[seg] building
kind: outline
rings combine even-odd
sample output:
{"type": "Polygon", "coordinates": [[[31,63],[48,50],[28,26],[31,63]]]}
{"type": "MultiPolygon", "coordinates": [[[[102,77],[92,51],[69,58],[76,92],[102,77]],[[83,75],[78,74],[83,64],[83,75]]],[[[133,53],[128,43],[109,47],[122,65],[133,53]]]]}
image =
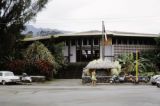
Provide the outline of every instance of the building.
{"type": "MultiPolygon", "coordinates": [[[[102,57],[110,59],[111,61],[115,60],[118,56],[119,55],[125,53],[131,53],[136,51],[136,50],[140,51],[157,49],[155,40],[153,39],[159,36],[158,34],[153,34],[137,33],[125,32],[111,31],[107,31],[107,41],[103,41],[102,43],[102,32],[100,31],[89,31],[87,32],[73,33],[69,34],[65,34],[55,35],[57,43],[58,42],[64,42],[64,47],[63,52],[64,56],[67,61],[72,63],[79,62],[88,62],[94,59],[102,58],[102,57]]],[[[28,38],[23,41],[27,41],[44,40],[47,40],[51,38],[51,36],[41,36],[43,37],[28,38]]]]}

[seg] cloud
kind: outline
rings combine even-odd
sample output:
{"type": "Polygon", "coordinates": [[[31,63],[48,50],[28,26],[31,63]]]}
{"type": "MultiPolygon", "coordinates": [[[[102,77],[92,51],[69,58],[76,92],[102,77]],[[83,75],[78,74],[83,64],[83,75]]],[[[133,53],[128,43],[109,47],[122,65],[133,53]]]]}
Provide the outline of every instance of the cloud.
{"type": "Polygon", "coordinates": [[[160,1],[158,0],[51,0],[43,11],[39,14],[38,15],[36,19],[38,21],[35,23],[31,23],[38,27],[56,28],[66,30],[74,30],[78,31],[96,29],[101,30],[101,21],[104,20],[108,30],[120,30],[127,31],[140,32],[144,32],[159,33],[160,22],[157,21],[160,20],[160,5],[159,7],[160,1]]]}

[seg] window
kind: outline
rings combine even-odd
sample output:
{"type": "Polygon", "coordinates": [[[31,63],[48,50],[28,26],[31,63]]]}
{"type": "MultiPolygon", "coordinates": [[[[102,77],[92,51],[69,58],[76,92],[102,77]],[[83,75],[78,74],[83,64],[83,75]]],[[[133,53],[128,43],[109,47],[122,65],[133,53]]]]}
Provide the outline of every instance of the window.
{"type": "Polygon", "coordinates": [[[76,53],[76,61],[79,62],[81,61],[81,54],[82,56],[81,50],[77,50],[76,53]]]}
{"type": "Polygon", "coordinates": [[[87,45],[87,39],[83,39],[83,45],[87,45]]]}
{"type": "Polygon", "coordinates": [[[94,39],[94,45],[98,45],[98,39],[94,39]]]}
{"type": "Polygon", "coordinates": [[[82,40],[80,40],[82,39],[78,40],[78,45],[82,45],[82,40]]]}
{"type": "Polygon", "coordinates": [[[0,76],[2,76],[2,73],[0,73],[0,76]]]}
{"type": "Polygon", "coordinates": [[[100,51],[99,50],[95,50],[93,53],[94,55],[94,59],[98,59],[100,56],[100,51]]]}
{"type": "Polygon", "coordinates": [[[115,44],[116,44],[116,40],[117,39],[113,38],[112,43],[115,44]]]}
{"type": "Polygon", "coordinates": [[[123,42],[123,44],[127,44],[127,39],[124,39],[123,42]]]}
{"type": "Polygon", "coordinates": [[[98,59],[100,55],[100,51],[98,50],[92,50],[94,51],[88,50],[78,50],[76,51],[77,55],[76,56],[77,62],[88,62],[95,59],[98,59]],[[92,55],[92,53],[93,53],[93,54],[92,55]]]}
{"type": "Polygon", "coordinates": [[[138,44],[136,39],[133,40],[135,46],[136,45],[138,44]]]}
{"type": "Polygon", "coordinates": [[[133,43],[131,39],[129,39],[129,44],[132,44],[133,43]]]}
{"type": "Polygon", "coordinates": [[[69,42],[67,41],[65,41],[65,46],[68,46],[69,44],[69,42]]]}
{"type": "Polygon", "coordinates": [[[121,40],[119,39],[117,39],[118,44],[121,44],[121,40]]]}
{"type": "Polygon", "coordinates": [[[141,44],[142,45],[143,44],[143,40],[139,39],[141,40],[138,40],[138,44],[140,45],[141,44]]]}
{"type": "Polygon", "coordinates": [[[92,41],[93,40],[89,39],[88,45],[92,45],[92,41]]]}
{"type": "Polygon", "coordinates": [[[75,40],[72,40],[71,43],[72,46],[76,45],[75,44],[75,40]]]}
{"type": "Polygon", "coordinates": [[[13,76],[15,75],[11,72],[7,72],[6,74],[5,72],[5,76],[13,76]]]}

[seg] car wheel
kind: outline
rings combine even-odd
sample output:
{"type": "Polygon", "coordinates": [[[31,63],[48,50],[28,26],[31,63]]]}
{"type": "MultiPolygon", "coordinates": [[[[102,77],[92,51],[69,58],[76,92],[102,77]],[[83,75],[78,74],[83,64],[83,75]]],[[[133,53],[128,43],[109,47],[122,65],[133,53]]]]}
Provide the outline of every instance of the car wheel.
{"type": "Polygon", "coordinates": [[[157,87],[160,88],[160,84],[157,84],[157,87]]]}
{"type": "Polygon", "coordinates": [[[155,85],[157,84],[153,82],[150,84],[155,85]]]}
{"type": "Polygon", "coordinates": [[[4,79],[2,82],[2,85],[6,85],[6,81],[4,79]]]}
{"type": "Polygon", "coordinates": [[[31,83],[31,81],[29,80],[25,81],[28,83],[31,83]]]}

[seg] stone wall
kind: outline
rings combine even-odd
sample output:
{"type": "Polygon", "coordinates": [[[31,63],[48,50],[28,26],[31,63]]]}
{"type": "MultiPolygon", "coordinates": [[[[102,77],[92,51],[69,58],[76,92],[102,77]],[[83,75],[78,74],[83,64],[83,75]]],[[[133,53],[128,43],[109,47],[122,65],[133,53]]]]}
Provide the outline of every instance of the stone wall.
{"type": "MultiPolygon", "coordinates": [[[[97,78],[97,83],[109,83],[110,79],[112,76],[99,76],[95,77],[97,78]]],[[[91,83],[91,76],[82,76],[82,84],[91,83]]]]}

